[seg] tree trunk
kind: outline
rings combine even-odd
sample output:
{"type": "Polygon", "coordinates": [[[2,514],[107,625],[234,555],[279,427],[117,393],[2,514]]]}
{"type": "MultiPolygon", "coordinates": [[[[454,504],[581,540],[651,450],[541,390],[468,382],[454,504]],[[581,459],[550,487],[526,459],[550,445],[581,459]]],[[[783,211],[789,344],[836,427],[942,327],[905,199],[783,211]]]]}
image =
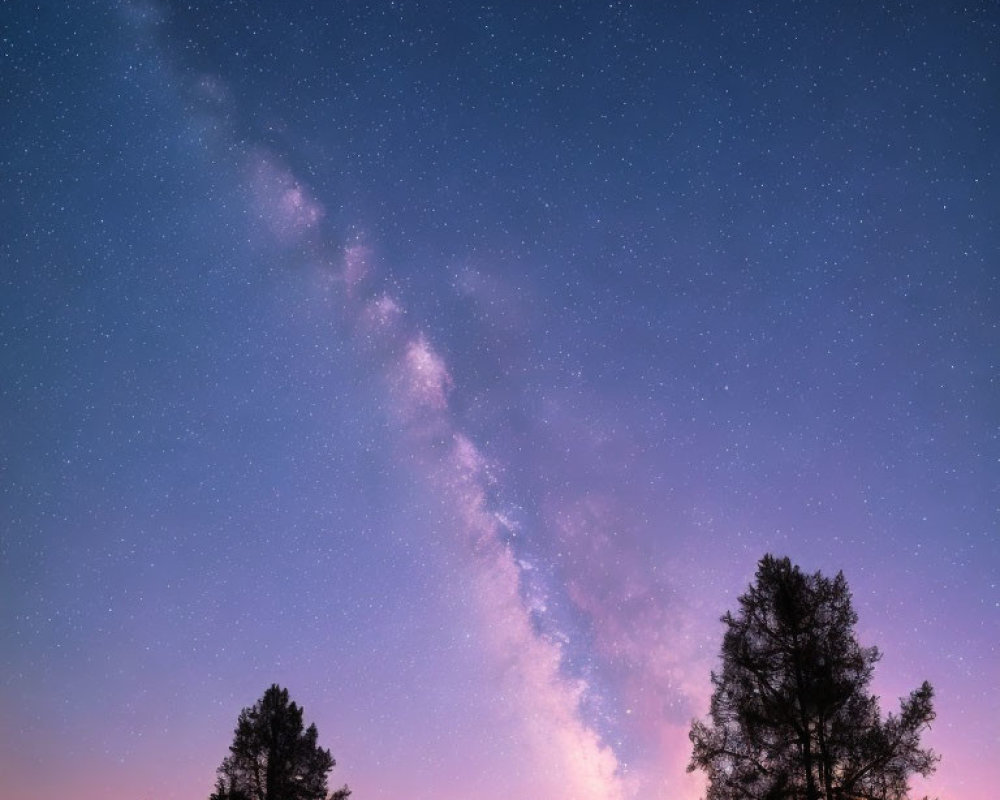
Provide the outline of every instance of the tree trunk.
{"type": "Polygon", "coordinates": [[[813,771],[813,758],[811,744],[811,736],[807,729],[802,739],[803,757],[803,765],[806,777],[806,800],[820,800],[813,771]]]}
{"type": "Polygon", "coordinates": [[[825,734],[825,723],[821,719],[818,728],[818,740],[820,763],[820,776],[823,783],[824,793],[825,800],[833,800],[831,765],[831,759],[827,750],[825,734]]]}

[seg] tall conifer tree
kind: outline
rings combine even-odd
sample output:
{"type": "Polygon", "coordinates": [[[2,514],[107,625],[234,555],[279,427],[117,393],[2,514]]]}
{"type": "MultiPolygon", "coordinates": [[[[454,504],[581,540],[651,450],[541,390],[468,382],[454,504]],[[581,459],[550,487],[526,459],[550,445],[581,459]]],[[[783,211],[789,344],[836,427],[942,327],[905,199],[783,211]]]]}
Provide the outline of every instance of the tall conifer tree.
{"type": "MultiPolygon", "coordinates": [[[[317,746],[318,733],[314,723],[303,731],[303,709],[289,699],[288,691],[275,684],[271,686],[254,706],[243,709],[239,716],[230,753],[219,767],[216,789],[209,800],[327,800],[327,775],[336,764],[329,751],[317,746]]],[[[346,786],[333,794],[329,800],[345,800],[351,793],[346,786]]]]}
{"type": "Polygon", "coordinates": [[[721,653],[722,671],[712,674],[713,691],[709,722],[694,721],[690,734],[694,751],[688,770],[704,769],[709,779],[708,800],[903,800],[909,795],[908,779],[912,774],[930,775],[938,758],[931,750],[920,748],[920,734],[934,720],[932,687],[926,682],[901,701],[900,712],[882,720],[877,699],[867,691],[879,653],[876,647],[862,647],[855,638],[856,613],[842,572],[831,580],[818,573],[806,575],[788,560],[767,555],[759,563],[755,582],[739,600],[739,611],[721,618],[726,627],[721,653]]]}

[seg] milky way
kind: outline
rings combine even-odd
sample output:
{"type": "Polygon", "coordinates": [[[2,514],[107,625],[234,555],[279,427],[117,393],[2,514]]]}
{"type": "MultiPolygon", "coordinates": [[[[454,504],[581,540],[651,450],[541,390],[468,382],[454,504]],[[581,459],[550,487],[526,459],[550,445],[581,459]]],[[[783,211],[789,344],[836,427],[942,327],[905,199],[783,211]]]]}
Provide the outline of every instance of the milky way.
{"type": "Polygon", "coordinates": [[[89,3],[77,8],[4,9],[3,220],[3,290],[0,294],[2,528],[0,781],[11,798],[207,797],[239,712],[275,681],[287,687],[338,761],[331,784],[349,783],[359,798],[696,799],[704,785],[687,772],[690,720],[706,713],[722,625],[764,553],[787,554],[807,570],[845,571],[860,616],[859,637],[885,652],[874,681],[885,712],[925,678],[936,687],[938,718],[925,740],[944,756],[937,775],[917,788],[948,799],[987,800],[997,782],[1000,614],[997,157],[998,10],[990,4],[953,10],[929,2],[839,10],[828,4],[348,3],[317,10],[267,3],[196,10],[169,3],[89,3]]]}

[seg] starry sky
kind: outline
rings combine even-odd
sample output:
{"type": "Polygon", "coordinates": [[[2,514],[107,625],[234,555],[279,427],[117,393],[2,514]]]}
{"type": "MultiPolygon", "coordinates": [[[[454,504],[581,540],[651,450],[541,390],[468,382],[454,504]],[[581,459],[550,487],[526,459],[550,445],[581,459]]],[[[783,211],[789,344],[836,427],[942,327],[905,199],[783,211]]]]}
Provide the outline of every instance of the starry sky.
{"type": "Polygon", "coordinates": [[[686,770],[690,721],[706,713],[723,626],[765,552],[789,556],[806,571],[844,572],[853,591],[860,640],[884,651],[873,685],[886,713],[925,678],[936,687],[938,718],[923,740],[944,756],[937,774],[919,787],[949,800],[992,800],[1000,777],[1000,228],[1000,8],[993,2],[460,2],[456,0],[177,3],[160,0],[3,3],[0,24],[0,783],[10,800],[167,800],[208,796],[239,712],[275,681],[288,688],[337,760],[330,786],[349,782],[359,800],[660,800],[696,800],[704,785],[686,770]]]}

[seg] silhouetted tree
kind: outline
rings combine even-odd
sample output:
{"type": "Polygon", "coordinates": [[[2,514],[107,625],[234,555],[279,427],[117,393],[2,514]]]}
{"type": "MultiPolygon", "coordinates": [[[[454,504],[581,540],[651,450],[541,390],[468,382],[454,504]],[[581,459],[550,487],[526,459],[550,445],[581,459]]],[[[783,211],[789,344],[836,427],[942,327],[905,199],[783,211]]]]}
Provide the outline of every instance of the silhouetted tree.
{"type": "Polygon", "coordinates": [[[908,780],[911,774],[930,775],[939,757],[919,745],[920,734],[934,718],[932,688],[926,681],[901,702],[900,712],[882,721],[877,698],[867,692],[879,651],[859,646],[854,631],[857,618],[843,573],[830,580],[818,572],[807,576],[788,560],[767,555],[759,562],[754,585],[739,599],[739,613],[722,616],[726,629],[721,650],[722,672],[712,674],[713,691],[709,722],[694,721],[690,733],[694,753],[687,771],[705,770],[709,781],[707,800],[904,800],[909,793],[908,780]]]}
{"type": "MultiPolygon", "coordinates": [[[[303,710],[289,699],[288,691],[275,684],[271,686],[254,706],[241,710],[229,754],[219,767],[215,792],[210,796],[210,800],[325,800],[327,793],[327,775],[336,763],[330,753],[317,745],[317,728],[312,724],[303,731],[303,710]]],[[[345,800],[352,792],[345,786],[332,794],[330,800],[345,800]]]]}

